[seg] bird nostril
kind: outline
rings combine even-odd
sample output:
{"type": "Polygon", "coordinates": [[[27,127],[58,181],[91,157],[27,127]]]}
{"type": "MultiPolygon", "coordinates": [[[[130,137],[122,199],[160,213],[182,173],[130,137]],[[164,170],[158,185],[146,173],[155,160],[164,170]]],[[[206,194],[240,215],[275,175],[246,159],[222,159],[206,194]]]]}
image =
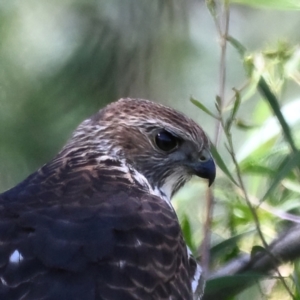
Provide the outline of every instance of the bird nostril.
{"type": "Polygon", "coordinates": [[[201,162],[205,162],[209,160],[210,156],[210,153],[205,149],[203,149],[199,154],[199,159],[201,162]]]}
{"type": "Polygon", "coordinates": [[[207,157],[203,155],[200,156],[200,161],[204,162],[205,161],[207,160],[207,157]]]}

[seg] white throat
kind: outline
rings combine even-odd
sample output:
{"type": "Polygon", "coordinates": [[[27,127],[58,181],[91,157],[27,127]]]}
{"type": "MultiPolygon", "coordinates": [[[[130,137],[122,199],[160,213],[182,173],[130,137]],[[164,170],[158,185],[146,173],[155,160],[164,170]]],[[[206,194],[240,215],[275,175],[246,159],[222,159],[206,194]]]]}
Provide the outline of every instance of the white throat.
{"type": "Polygon", "coordinates": [[[132,175],[135,180],[149,191],[150,194],[157,196],[167,202],[169,206],[173,209],[173,207],[171,204],[172,186],[174,185],[170,186],[171,185],[167,184],[159,188],[157,187],[152,188],[152,187],[146,177],[142,174],[136,170],[130,167],[128,167],[131,172],[132,175]]]}

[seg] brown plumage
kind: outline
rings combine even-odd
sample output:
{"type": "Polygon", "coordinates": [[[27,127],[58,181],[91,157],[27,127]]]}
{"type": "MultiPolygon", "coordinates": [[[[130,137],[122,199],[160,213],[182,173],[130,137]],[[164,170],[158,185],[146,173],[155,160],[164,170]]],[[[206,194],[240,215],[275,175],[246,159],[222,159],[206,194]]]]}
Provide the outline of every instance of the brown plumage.
{"type": "Polygon", "coordinates": [[[195,262],[188,254],[176,215],[170,203],[170,198],[193,174],[214,181],[215,167],[209,152],[209,141],[200,127],[190,119],[170,108],[146,100],[122,99],[103,109],[79,126],[68,143],[56,157],[15,187],[0,195],[0,299],[23,300],[76,300],[124,300],[143,299],[192,300],[192,282],[195,278],[195,262]]]}

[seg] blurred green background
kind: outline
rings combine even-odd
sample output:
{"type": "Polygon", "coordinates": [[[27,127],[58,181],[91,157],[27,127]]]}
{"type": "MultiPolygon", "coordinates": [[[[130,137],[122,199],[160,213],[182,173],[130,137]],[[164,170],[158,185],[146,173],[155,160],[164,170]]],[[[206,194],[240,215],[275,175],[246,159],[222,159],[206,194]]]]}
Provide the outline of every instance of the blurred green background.
{"type": "MultiPolygon", "coordinates": [[[[191,95],[200,100],[213,109],[218,86],[219,50],[218,39],[213,21],[203,1],[168,1],[98,0],[94,1],[62,0],[58,1],[28,0],[24,1],[10,0],[2,0],[0,6],[0,158],[1,166],[0,189],[4,190],[12,186],[38,167],[53,157],[80,122],[108,103],[122,97],[135,97],[151,99],[171,106],[182,111],[199,122],[212,137],[214,130],[213,120],[197,110],[188,100],[191,95]]],[[[231,12],[230,33],[252,50],[257,50],[282,39],[295,42],[300,39],[300,20],[298,12],[263,10],[234,5],[231,12]]],[[[243,84],[245,77],[240,59],[235,50],[229,47],[228,58],[228,92],[233,87],[243,84]]],[[[256,101],[253,99],[244,106],[244,116],[252,120],[256,101]]]]}
{"type": "MultiPolygon", "coordinates": [[[[213,19],[204,1],[154,0],[51,0],[2,0],[0,4],[0,192],[10,188],[48,161],[56,154],[79,123],[108,103],[123,97],[147,98],[174,107],[196,120],[214,141],[216,121],[189,102],[191,95],[216,114],[215,100],[219,87],[219,72],[220,50],[219,39],[213,19]]],[[[228,45],[226,68],[227,72],[226,99],[233,98],[233,87],[241,90],[243,99],[238,115],[240,125],[233,128],[234,145],[248,191],[255,201],[259,201],[268,190],[280,165],[289,152],[277,122],[268,105],[255,90],[258,73],[263,74],[279,98],[281,106],[285,108],[285,117],[292,128],[296,145],[299,139],[300,101],[299,95],[300,19],[299,4],[295,1],[241,1],[231,4],[229,33],[248,49],[242,58],[234,47],[228,45]],[[250,61],[256,68],[248,77],[244,67],[250,61]]],[[[216,183],[216,202],[213,238],[214,245],[233,236],[250,231],[254,228],[251,216],[239,191],[234,188],[223,173],[219,171],[216,183]]],[[[271,211],[275,208],[286,213],[299,213],[296,203],[299,199],[300,188],[294,171],[291,167],[279,180],[264,202],[265,206],[259,213],[268,239],[272,240],[278,231],[287,226],[286,221],[271,211]]],[[[201,241],[205,187],[199,180],[194,180],[178,193],[174,202],[181,221],[186,224],[185,233],[191,230],[190,243],[195,252],[201,241]]],[[[242,252],[250,252],[253,245],[259,242],[255,233],[246,238],[215,259],[215,267],[242,252]]],[[[222,137],[219,147],[219,151],[230,171],[235,171],[222,137]]],[[[250,290],[239,299],[263,298],[261,292],[250,290]]],[[[267,296],[275,295],[275,299],[282,290],[273,284],[267,296]]],[[[290,299],[284,293],[279,299],[290,299]]],[[[288,267],[289,275],[295,269],[288,267]]]]}

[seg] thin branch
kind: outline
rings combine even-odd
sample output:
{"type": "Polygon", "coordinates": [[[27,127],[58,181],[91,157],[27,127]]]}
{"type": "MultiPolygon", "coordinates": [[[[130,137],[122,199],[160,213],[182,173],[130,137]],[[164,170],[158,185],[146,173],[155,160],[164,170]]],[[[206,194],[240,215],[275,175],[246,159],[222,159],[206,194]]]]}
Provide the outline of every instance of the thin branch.
{"type": "Polygon", "coordinates": [[[277,262],[278,258],[274,256],[272,252],[269,250],[269,246],[265,239],[261,229],[259,220],[256,211],[251,202],[244,184],[239,166],[238,161],[237,161],[231,135],[230,129],[226,129],[225,126],[224,118],[222,116],[220,111],[221,125],[225,133],[228,143],[228,149],[229,153],[231,156],[236,169],[237,176],[239,185],[243,193],[244,198],[253,218],[257,232],[260,238],[265,249],[265,250],[274,261],[273,263],[275,266],[275,270],[278,275],[280,280],[290,296],[294,299],[296,299],[295,298],[292,293],[285,280],[276,266],[281,262],[277,262]]]}
{"type": "MultiPolygon", "coordinates": [[[[229,7],[228,3],[224,3],[222,6],[221,22],[217,17],[215,13],[211,13],[215,22],[217,30],[219,34],[221,51],[220,60],[219,75],[220,73],[219,82],[219,89],[220,109],[223,109],[225,102],[225,95],[226,73],[226,59],[227,41],[226,43],[229,27],[229,7]]],[[[210,253],[211,227],[212,223],[212,219],[214,204],[214,197],[212,189],[208,189],[206,195],[206,216],[204,228],[204,238],[202,244],[201,259],[201,263],[203,271],[203,276],[205,279],[209,269],[210,253]]],[[[215,134],[214,143],[217,147],[221,137],[221,123],[218,119],[215,128],[215,134]]]]}
{"type": "MultiPolygon", "coordinates": [[[[269,261],[273,270],[275,270],[278,275],[280,280],[290,296],[295,299],[289,287],[277,267],[281,262],[280,257],[272,252],[268,244],[265,239],[261,229],[260,224],[256,210],[251,202],[244,184],[238,162],[237,161],[230,131],[231,125],[233,118],[225,122],[223,116],[223,112],[225,104],[226,65],[226,50],[229,25],[229,16],[230,12],[229,7],[229,1],[225,0],[221,8],[222,10],[221,17],[217,17],[215,1],[213,0],[207,0],[208,7],[212,15],[216,25],[217,30],[219,34],[221,51],[219,75],[219,96],[217,97],[218,111],[220,117],[216,124],[215,140],[214,140],[216,148],[220,141],[222,128],[225,133],[228,144],[228,150],[231,156],[236,169],[239,187],[241,188],[244,198],[253,218],[257,232],[264,247],[264,253],[269,261]]],[[[207,191],[207,205],[206,222],[204,228],[204,238],[202,252],[202,263],[205,277],[207,275],[209,263],[209,255],[208,251],[210,242],[210,232],[212,217],[214,199],[212,191],[207,191]]]]}
{"type": "MultiPolygon", "coordinates": [[[[264,247],[266,252],[273,258],[275,264],[279,264],[278,263],[273,255],[269,250],[269,246],[266,241],[263,235],[255,208],[252,205],[247,193],[242,177],[236,157],[230,131],[230,128],[226,128],[223,116],[223,111],[225,104],[226,67],[226,60],[227,40],[229,28],[229,18],[230,16],[229,1],[223,1],[221,17],[219,20],[215,9],[216,6],[214,0],[210,1],[207,1],[208,6],[215,22],[217,30],[219,34],[221,51],[219,74],[219,96],[217,97],[218,107],[218,111],[220,118],[216,124],[215,140],[214,141],[216,148],[221,140],[221,128],[224,131],[229,145],[228,150],[236,168],[239,185],[243,192],[247,204],[253,217],[256,229],[264,247]]],[[[213,191],[207,191],[207,207],[206,220],[204,228],[204,240],[202,246],[202,265],[204,273],[204,278],[206,278],[209,266],[210,227],[212,222],[213,206],[214,202],[213,191]]],[[[284,279],[277,268],[275,266],[275,269],[282,283],[292,298],[294,298],[284,279]]]]}
{"type": "Polygon", "coordinates": [[[201,246],[201,264],[203,272],[203,277],[206,278],[209,271],[210,252],[209,251],[210,247],[210,243],[211,233],[210,235],[211,230],[212,218],[214,199],[212,189],[213,188],[209,189],[208,187],[206,194],[206,212],[204,228],[204,237],[201,246]]]}
{"type": "MultiPolygon", "coordinates": [[[[221,280],[222,277],[235,276],[239,275],[242,279],[243,275],[247,280],[243,281],[239,280],[232,281],[232,284],[219,289],[212,290],[204,295],[203,300],[228,299],[257,282],[260,275],[263,278],[269,276],[272,271],[282,263],[285,262],[292,261],[300,257],[300,225],[296,225],[285,232],[269,245],[269,250],[272,254],[272,257],[267,251],[261,251],[252,256],[248,254],[244,254],[234,259],[216,272],[209,276],[209,280],[221,280]],[[276,257],[276,264],[274,264],[274,257],[276,257]],[[246,276],[251,275],[253,276],[246,276]]],[[[295,298],[292,294],[293,299],[295,298]]]]}

